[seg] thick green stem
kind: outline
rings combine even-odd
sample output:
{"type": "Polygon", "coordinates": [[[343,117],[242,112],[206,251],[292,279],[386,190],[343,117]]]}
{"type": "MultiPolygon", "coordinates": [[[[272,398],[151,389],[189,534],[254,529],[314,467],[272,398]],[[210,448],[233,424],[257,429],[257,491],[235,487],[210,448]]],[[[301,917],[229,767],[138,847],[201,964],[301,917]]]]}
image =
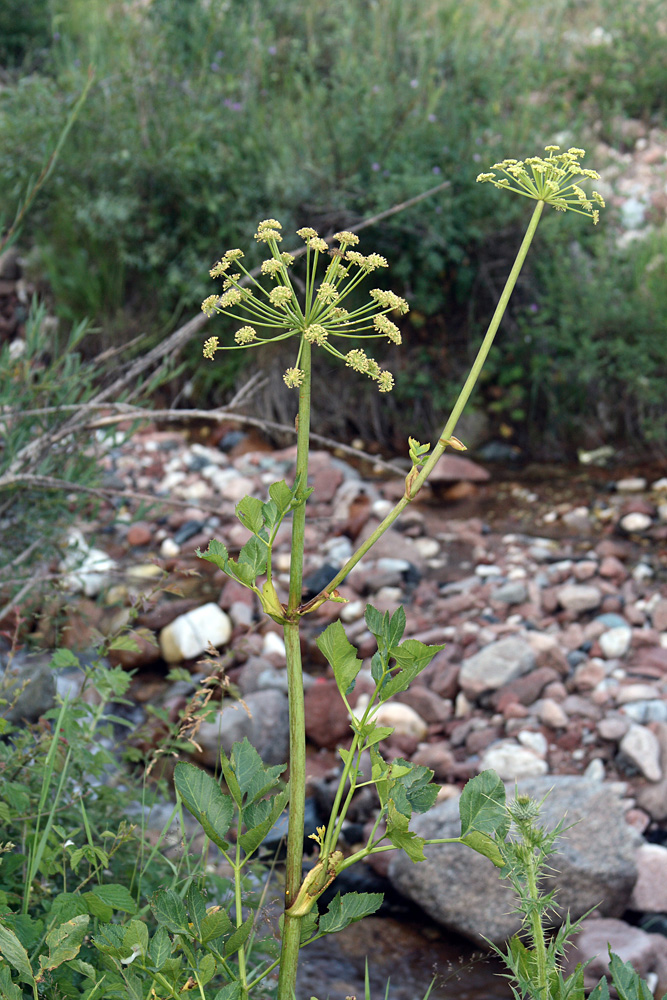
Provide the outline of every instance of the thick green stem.
{"type": "MultiPolygon", "coordinates": [[[[290,797],[286,863],[285,908],[278,989],[278,1000],[294,1000],[301,929],[301,919],[289,916],[289,907],[297,897],[301,883],[305,802],[305,722],[299,619],[284,626],[289,705],[290,777],[290,797]]],[[[310,419],[311,345],[304,340],[300,363],[304,378],[300,388],[297,439],[296,473],[302,490],[307,486],[310,419]]],[[[294,512],[292,536],[288,614],[296,610],[301,602],[305,524],[305,504],[301,504],[294,512]]]]}
{"type": "Polygon", "coordinates": [[[399,516],[408,503],[415,497],[442,455],[479,377],[508,304],[537,228],[545,203],[538,200],[532,217],[486,334],[467,378],[436,445],[420,472],[411,483],[409,489],[371,535],[354,553],[328,585],[311,603],[317,607],[323,594],[329,594],[340,585],[352,569],[399,516]]]}
{"type": "MultiPolygon", "coordinates": [[[[537,967],[537,987],[539,995],[547,1000],[547,968],[546,949],[544,931],[539,910],[535,907],[531,912],[529,919],[534,951],[537,967]]],[[[527,866],[526,873],[528,892],[531,900],[536,903],[539,897],[537,878],[537,861],[533,853],[527,866]]]]}

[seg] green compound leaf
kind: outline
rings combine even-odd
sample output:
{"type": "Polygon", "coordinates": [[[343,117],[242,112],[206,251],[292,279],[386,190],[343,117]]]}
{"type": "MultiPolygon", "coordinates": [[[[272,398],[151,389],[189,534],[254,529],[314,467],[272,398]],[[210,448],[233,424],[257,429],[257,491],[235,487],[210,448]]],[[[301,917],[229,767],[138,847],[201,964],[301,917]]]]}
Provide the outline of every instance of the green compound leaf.
{"type": "Polygon", "coordinates": [[[145,955],[148,951],[149,939],[149,934],[147,925],[139,919],[132,919],[125,927],[123,941],[124,948],[137,954],[145,955]]]}
{"type": "Polygon", "coordinates": [[[150,904],[154,914],[158,922],[174,933],[190,935],[185,907],[180,897],[172,890],[158,890],[153,897],[150,904]]]}
{"type": "Polygon", "coordinates": [[[426,668],[436,654],[443,649],[445,645],[436,645],[428,646],[418,640],[408,639],[399,646],[390,648],[389,656],[394,659],[399,669],[398,673],[387,679],[379,691],[379,698],[384,702],[396,694],[406,690],[417,676],[426,668]]]}
{"type": "Polygon", "coordinates": [[[240,950],[252,931],[254,919],[254,914],[251,912],[244,922],[234,932],[229,938],[225,944],[224,951],[225,956],[233,954],[240,950]]]}
{"type": "Polygon", "coordinates": [[[79,659],[71,650],[64,648],[60,648],[53,653],[50,662],[50,668],[58,670],[73,667],[79,667],[79,659]]]}
{"type": "Polygon", "coordinates": [[[78,955],[86,933],[90,919],[88,915],[79,915],[51,930],[46,936],[46,941],[49,951],[48,956],[40,955],[39,960],[42,973],[57,968],[65,962],[74,959],[78,955]]]}
{"type": "Polygon", "coordinates": [[[294,498],[293,491],[289,488],[284,479],[269,486],[269,495],[277,509],[278,516],[281,517],[285,515],[292,505],[294,498]]]}
{"type": "Polygon", "coordinates": [[[20,981],[34,984],[34,978],[27,951],[23,946],[15,933],[0,923],[0,956],[18,972],[20,981]]]}
{"type": "Polygon", "coordinates": [[[214,912],[207,913],[201,923],[201,942],[205,944],[229,933],[232,927],[231,921],[226,911],[219,909],[214,912]]]}
{"type": "Polygon", "coordinates": [[[174,776],[174,784],[185,806],[198,821],[209,838],[224,851],[230,845],[223,839],[233,819],[233,806],[231,797],[224,794],[213,777],[190,763],[181,762],[176,765],[174,776]]]}
{"type": "Polygon", "coordinates": [[[233,744],[229,759],[221,750],[221,763],[225,780],[237,805],[241,807],[245,798],[247,805],[263,797],[266,793],[279,785],[279,777],[285,769],[287,765],[266,766],[254,746],[245,738],[241,741],[233,744]]]}
{"type": "Polygon", "coordinates": [[[318,647],[332,667],[339,692],[344,696],[350,691],[362,666],[362,661],[358,658],[356,649],[348,640],[341,622],[337,620],[328,626],[322,634],[316,640],[318,647]]]}
{"type": "Polygon", "coordinates": [[[99,885],[92,887],[91,893],[103,903],[117,910],[131,914],[135,914],[137,907],[135,901],[128,889],[124,886],[120,884],[110,883],[111,884],[99,885]]]}
{"type": "MultiPolygon", "coordinates": [[[[256,537],[251,537],[244,545],[240,551],[238,561],[235,568],[240,580],[250,586],[255,583],[257,576],[264,574],[267,568],[267,546],[256,537]]],[[[231,559],[229,563],[231,569],[234,563],[231,559]]]]}
{"type": "Polygon", "coordinates": [[[246,496],[236,505],[235,512],[237,517],[241,524],[255,535],[259,533],[264,524],[263,513],[264,504],[260,499],[250,496],[246,496]]]}
{"type": "Polygon", "coordinates": [[[209,543],[207,550],[203,554],[198,547],[195,553],[198,557],[211,562],[224,572],[225,574],[229,575],[229,571],[228,567],[229,559],[228,551],[224,544],[213,538],[209,543]]]}
{"type": "Polygon", "coordinates": [[[388,806],[386,836],[394,846],[403,850],[413,862],[426,861],[424,853],[425,840],[408,829],[409,818],[398,811],[390,799],[388,806]]]}
{"type": "Polygon", "coordinates": [[[198,970],[200,980],[203,986],[211,980],[216,971],[216,962],[214,956],[209,953],[200,958],[198,970]]]}
{"type": "Polygon", "coordinates": [[[238,982],[229,982],[220,990],[216,994],[213,1000],[240,1000],[241,996],[241,984],[238,982]]]}
{"type": "Polygon", "coordinates": [[[157,930],[150,942],[148,950],[148,957],[154,968],[158,971],[162,968],[170,956],[172,945],[167,930],[164,926],[160,926],[157,930]]]}
{"type": "Polygon", "coordinates": [[[195,885],[191,884],[186,895],[186,900],[189,917],[192,924],[196,937],[201,937],[201,924],[206,915],[206,907],[203,895],[195,885]]]}
{"type": "Polygon", "coordinates": [[[461,842],[478,853],[488,858],[498,868],[503,868],[506,863],[501,853],[495,840],[485,834],[473,830],[461,837],[461,842]]]}
{"type": "Polygon", "coordinates": [[[4,1000],[24,1000],[24,994],[22,989],[16,984],[12,982],[12,975],[9,966],[5,965],[0,966],[0,997],[4,1000]]]}
{"type": "Polygon", "coordinates": [[[328,934],[337,932],[352,923],[362,919],[378,910],[384,898],[382,893],[360,893],[352,892],[341,896],[339,892],[328,906],[327,912],[320,917],[319,926],[320,933],[328,934]]]}
{"type": "Polygon", "coordinates": [[[253,818],[253,810],[260,806],[264,807],[264,800],[248,807],[243,812],[243,819],[249,829],[238,838],[242,848],[247,855],[251,854],[264,840],[286,807],[289,797],[289,789],[285,789],[266,803],[268,814],[259,822],[250,824],[253,818]]]}
{"type": "Polygon", "coordinates": [[[465,837],[472,830],[504,840],[509,830],[510,821],[506,809],[506,798],[504,785],[496,773],[490,769],[482,772],[466,784],[461,794],[459,805],[461,824],[461,838],[465,837]]]}

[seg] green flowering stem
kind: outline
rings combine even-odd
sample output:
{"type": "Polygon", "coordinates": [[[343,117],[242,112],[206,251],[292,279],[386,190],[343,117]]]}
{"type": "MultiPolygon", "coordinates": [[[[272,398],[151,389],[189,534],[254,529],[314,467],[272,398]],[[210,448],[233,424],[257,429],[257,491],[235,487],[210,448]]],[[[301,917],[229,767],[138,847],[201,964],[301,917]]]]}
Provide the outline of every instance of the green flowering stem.
{"type": "Polygon", "coordinates": [[[416,496],[444,452],[479,377],[514,289],[536,231],[546,202],[539,200],[536,204],[533,214],[489,326],[469,374],[442,432],[438,442],[420,471],[411,481],[404,495],[365,542],[359,547],[323,591],[300,609],[304,613],[318,608],[343,581],[352,569],[373,546],[382,535],[397,519],[405,508],[416,496]]]}
{"type": "MultiPolygon", "coordinates": [[[[301,886],[305,800],[306,752],[305,743],[305,719],[299,616],[283,626],[286,652],[286,665],[288,682],[289,726],[290,791],[285,883],[285,907],[277,1000],[294,1000],[301,931],[301,916],[290,915],[289,908],[298,897],[301,886]]],[[[311,344],[303,339],[300,362],[303,378],[299,390],[299,409],[298,413],[296,475],[302,489],[306,488],[308,471],[311,385],[311,344]]],[[[294,615],[301,601],[305,528],[305,502],[295,509],[293,517],[288,615],[294,615]]]]}

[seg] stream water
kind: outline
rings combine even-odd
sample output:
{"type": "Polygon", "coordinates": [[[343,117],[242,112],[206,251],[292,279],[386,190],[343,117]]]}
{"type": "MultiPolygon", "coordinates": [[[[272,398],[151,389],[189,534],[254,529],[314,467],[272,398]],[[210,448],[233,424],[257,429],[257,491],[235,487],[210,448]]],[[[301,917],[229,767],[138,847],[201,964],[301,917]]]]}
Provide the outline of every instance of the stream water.
{"type": "Polygon", "coordinates": [[[298,982],[298,996],[302,998],[316,997],[320,1000],[342,1000],[350,996],[363,998],[365,966],[367,957],[372,999],[379,1000],[385,996],[386,982],[390,979],[389,1000],[422,1000],[434,978],[436,979],[429,1000],[510,1000],[510,987],[500,976],[502,966],[498,959],[474,950],[469,942],[432,924],[389,917],[369,917],[337,934],[320,940],[303,951],[298,982]]]}

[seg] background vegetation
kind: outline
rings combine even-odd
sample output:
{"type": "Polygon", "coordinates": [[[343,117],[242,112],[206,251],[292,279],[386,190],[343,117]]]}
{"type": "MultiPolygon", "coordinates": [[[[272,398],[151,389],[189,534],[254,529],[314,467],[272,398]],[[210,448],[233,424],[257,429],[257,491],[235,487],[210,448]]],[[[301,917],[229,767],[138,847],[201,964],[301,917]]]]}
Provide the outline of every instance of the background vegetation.
{"type": "MultiPolygon", "coordinates": [[[[198,310],[201,299],[212,291],[206,270],[223,249],[244,244],[258,219],[276,215],[288,231],[308,223],[326,232],[349,225],[448,179],[448,190],[364,233],[364,243],[392,261],[391,283],[412,302],[399,386],[390,408],[363,421],[358,404],[316,416],[320,429],[342,436],[381,434],[384,445],[400,442],[407,415],[429,434],[437,412],[452,398],[496,291],[494,279],[515,249],[525,217],[522,203],[474,185],[477,172],[506,155],[527,156],[552,141],[594,148],[598,139],[625,149],[621,122],[629,116],[664,128],[667,103],[664,8],[660,0],[551,0],[545,5],[526,0],[335,0],[8,0],[0,13],[0,60],[4,83],[0,96],[0,203],[14,205],[27,176],[38,171],[93,64],[97,78],[70,141],[24,232],[21,247],[65,326],[88,318],[100,329],[89,354],[145,331],[156,339],[198,310]]],[[[612,211],[597,232],[559,219],[557,239],[545,233],[531,258],[479,403],[491,416],[491,437],[504,433],[536,455],[565,458],[578,446],[631,440],[656,447],[665,428],[665,234],[658,229],[649,245],[616,250],[612,211]]],[[[219,402],[238,376],[236,353],[222,385],[198,364],[199,342],[191,346],[190,388],[198,406],[219,402]]],[[[279,416],[277,394],[270,385],[257,403],[268,416],[279,416]]]]}

